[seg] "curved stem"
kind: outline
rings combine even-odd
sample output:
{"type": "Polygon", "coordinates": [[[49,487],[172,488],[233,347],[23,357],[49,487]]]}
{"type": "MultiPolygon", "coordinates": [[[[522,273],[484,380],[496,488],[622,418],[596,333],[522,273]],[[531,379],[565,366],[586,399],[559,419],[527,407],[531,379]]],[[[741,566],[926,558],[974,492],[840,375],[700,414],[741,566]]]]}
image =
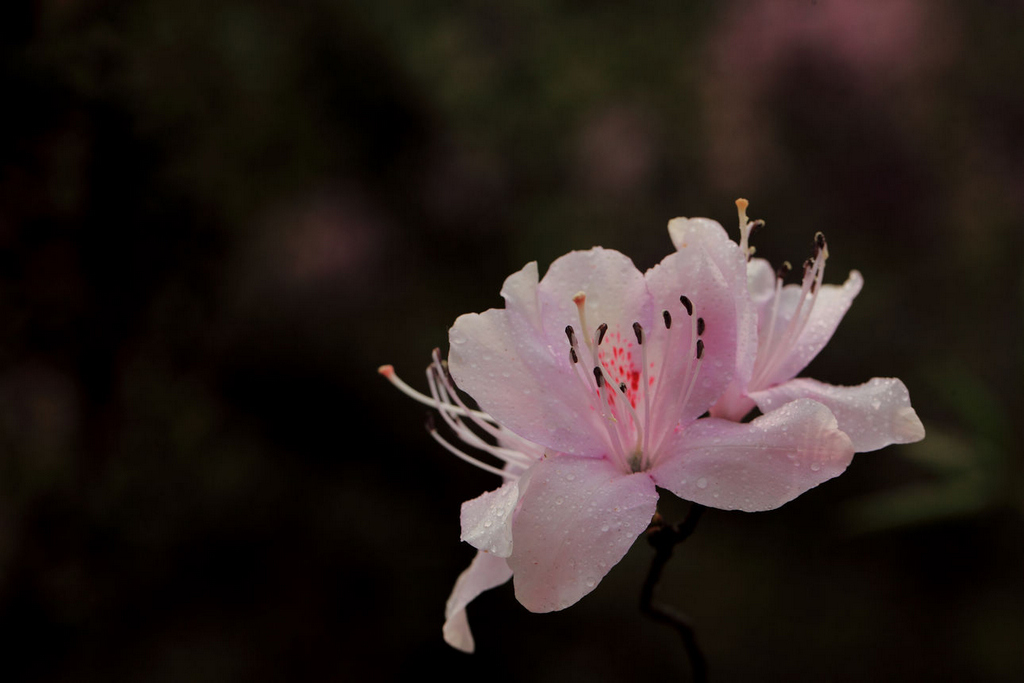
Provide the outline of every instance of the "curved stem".
{"type": "Polygon", "coordinates": [[[656,622],[671,626],[680,634],[690,662],[694,683],[707,683],[707,662],[697,641],[693,626],[688,617],[669,606],[653,601],[653,593],[665,566],[671,557],[675,546],[684,541],[693,533],[702,514],[706,508],[702,505],[693,503],[684,521],[678,526],[665,525],[657,514],[648,535],[648,540],[656,552],[641,590],[640,609],[643,614],[656,622]]]}

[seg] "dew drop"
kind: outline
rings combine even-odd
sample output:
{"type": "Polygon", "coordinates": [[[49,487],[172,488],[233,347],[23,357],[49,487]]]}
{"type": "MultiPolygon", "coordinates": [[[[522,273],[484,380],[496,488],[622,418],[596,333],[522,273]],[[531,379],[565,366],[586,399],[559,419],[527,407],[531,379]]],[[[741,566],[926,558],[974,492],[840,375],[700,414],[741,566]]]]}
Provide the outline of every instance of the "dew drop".
{"type": "Polygon", "coordinates": [[[571,473],[570,473],[566,475],[566,480],[568,481],[572,481],[575,479],[575,475],[571,473]]]}
{"type": "Polygon", "coordinates": [[[810,465],[810,469],[815,472],[819,471],[821,467],[819,463],[815,462],[810,465]]]}
{"type": "Polygon", "coordinates": [[[702,477],[697,480],[697,487],[701,489],[705,489],[707,487],[708,483],[707,479],[703,477],[702,477]]]}
{"type": "Polygon", "coordinates": [[[557,497],[555,500],[556,505],[561,505],[563,502],[563,498],[561,497],[557,497]]]}
{"type": "Polygon", "coordinates": [[[603,532],[607,532],[609,531],[609,527],[608,525],[604,525],[601,527],[601,531],[603,532]]]}

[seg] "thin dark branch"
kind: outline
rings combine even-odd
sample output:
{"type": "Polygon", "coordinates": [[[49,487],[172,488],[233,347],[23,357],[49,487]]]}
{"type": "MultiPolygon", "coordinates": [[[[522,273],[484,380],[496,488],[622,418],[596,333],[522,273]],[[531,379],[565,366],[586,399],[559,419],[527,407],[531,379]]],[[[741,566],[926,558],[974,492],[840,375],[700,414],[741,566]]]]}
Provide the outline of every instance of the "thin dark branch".
{"type": "Polygon", "coordinates": [[[654,547],[656,552],[641,590],[640,609],[642,613],[656,622],[671,626],[680,634],[690,662],[694,683],[707,683],[707,662],[699,645],[691,622],[686,616],[669,606],[653,601],[653,593],[665,566],[671,557],[675,546],[685,540],[693,533],[705,507],[699,504],[693,503],[684,521],[677,527],[663,524],[657,514],[648,535],[648,541],[654,547]]]}

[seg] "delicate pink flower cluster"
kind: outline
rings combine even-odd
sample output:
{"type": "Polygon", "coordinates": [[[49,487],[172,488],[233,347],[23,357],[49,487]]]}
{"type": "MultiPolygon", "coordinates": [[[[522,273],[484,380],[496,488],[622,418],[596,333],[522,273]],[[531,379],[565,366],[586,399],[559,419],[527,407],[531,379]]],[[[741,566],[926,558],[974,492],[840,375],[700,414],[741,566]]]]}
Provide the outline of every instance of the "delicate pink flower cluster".
{"type": "Polygon", "coordinates": [[[459,317],[449,332],[450,353],[446,364],[437,351],[426,373],[431,395],[420,394],[399,379],[389,365],[379,370],[401,390],[435,409],[462,443],[503,463],[500,468],[477,459],[430,430],[435,439],[453,453],[503,478],[502,486],[462,505],[462,539],[479,550],[471,566],[460,575],[447,605],[444,638],[455,648],[472,652],[474,644],[465,613],[466,605],[482,592],[514,578],[516,598],[532,612],[545,612],[567,608],[591,591],[648,526],[656,509],[658,486],[706,507],[752,511],[772,510],[844,471],[855,453],[922,439],[925,432],[899,379],[877,379],[857,387],[839,387],[794,377],[821,351],[863,284],[855,271],[842,287],[822,284],[828,249],[820,232],[799,284],[784,285],[785,268],[775,273],[764,259],[750,259],[746,201],[739,200],[741,238],[738,244],[713,220],[676,218],[668,226],[676,251],[644,274],[622,253],[597,247],[558,258],[540,279],[536,262],[509,276],[501,291],[506,307],[459,317]],[[480,410],[465,405],[455,386],[474,398],[480,410]],[[756,406],[763,414],[747,423],[740,422],[756,406]]]}

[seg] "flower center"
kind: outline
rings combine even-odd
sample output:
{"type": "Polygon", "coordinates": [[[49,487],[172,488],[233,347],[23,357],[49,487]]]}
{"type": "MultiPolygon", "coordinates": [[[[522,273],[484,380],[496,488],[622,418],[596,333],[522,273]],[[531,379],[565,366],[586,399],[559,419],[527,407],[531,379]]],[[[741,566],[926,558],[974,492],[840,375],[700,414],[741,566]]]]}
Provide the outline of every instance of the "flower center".
{"type": "MultiPolygon", "coordinates": [[[[688,403],[699,374],[704,353],[705,319],[694,315],[693,303],[684,295],[679,299],[690,323],[689,335],[680,332],[669,310],[662,311],[662,323],[652,340],[639,322],[632,322],[632,336],[618,329],[610,331],[607,323],[600,323],[591,334],[582,337],[585,347],[581,347],[573,325],[566,326],[565,331],[570,346],[569,354],[580,388],[597,399],[591,406],[598,414],[607,438],[610,456],[629,472],[646,471],[654,465],[666,437],[676,426],[688,403]],[[659,344],[660,354],[647,354],[651,343],[659,344]],[[681,366],[666,374],[673,361],[682,361],[681,366]]],[[[581,292],[574,297],[582,331],[588,330],[585,311],[586,295],[581,292]]]]}

